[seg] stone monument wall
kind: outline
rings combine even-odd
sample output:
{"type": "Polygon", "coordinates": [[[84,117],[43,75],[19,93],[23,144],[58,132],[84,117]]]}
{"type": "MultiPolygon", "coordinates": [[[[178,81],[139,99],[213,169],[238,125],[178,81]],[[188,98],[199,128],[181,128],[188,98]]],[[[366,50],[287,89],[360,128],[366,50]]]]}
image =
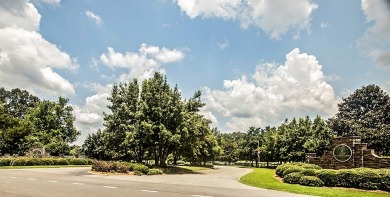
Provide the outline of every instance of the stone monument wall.
{"type": "Polygon", "coordinates": [[[372,149],[367,149],[367,143],[361,143],[361,138],[357,136],[351,137],[343,137],[333,138],[330,144],[326,148],[323,155],[317,158],[315,153],[306,153],[306,162],[318,165],[323,168],[332,169],[345,169],[362,167],[375,168],[390,168],[390,158],[383,158],[376,155],[372,149]]]}

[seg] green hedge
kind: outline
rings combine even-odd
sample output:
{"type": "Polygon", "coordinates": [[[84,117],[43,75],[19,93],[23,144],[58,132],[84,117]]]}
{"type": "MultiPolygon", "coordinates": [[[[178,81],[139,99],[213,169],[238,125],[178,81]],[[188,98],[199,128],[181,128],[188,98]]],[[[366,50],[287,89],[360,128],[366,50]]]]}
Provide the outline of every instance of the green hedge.
{"type": "Polygon", "coordinates": [[[290,163],[279,166],[276,170],[276,174],[281,177],[284,178],[284,182],[289,183],[298,183],[302,185],[315,186],[320,186],[339,187],[354,188],[370,190],[379,190],[390,191],[390,169],[374,169],[366,168],[344,169],[340,170],[324,169],[320,169],[320,167],[313,165],[301,163],[290,163]]]}
{"type": "Polygon", "coordinates": [[[315,171],[320,169],[322,168],[318,166],[313,164],[308,164],[300,162],[296,163],[288,163],[281,165],[276,168],[276,173],[279,177],[283,177],[282,178],[288,174],[295,172],[304,172],[304,175],[311,175],[315,174],[315,171]]]}
{"type": "Polygon", "coordinates": [[[52,157],[46,158],[34,158],[22,157],[18,157],[16,158],[0,158],[0,166],[32,166],[59,165],[91,165],[93,160],[89,159],[69,158],[50,158],[52,157]]]}
{"type": "Polygon", "coordinates": [[[302,176],[299,181],[299,183],[300,185],[309,186],[321,187],[324,186],[324,182],[320,179],[318,177],[312,176],[302,176]]]}
{"type": "MultiPolygon", "coordinates": [[[[106,161],[102,161],[94,160],[92,164],[92,169],[93,171],[104,172],[115,172],[120,173],[137,172],[136,174],[138,175],[140,173],[144,174],[148,174],[150,170],[148,167],[142,164],[136,163],[122,162],[106,161]]],[[[153,173],[158,173],[156,172],[150,172],[153,173]]]]}

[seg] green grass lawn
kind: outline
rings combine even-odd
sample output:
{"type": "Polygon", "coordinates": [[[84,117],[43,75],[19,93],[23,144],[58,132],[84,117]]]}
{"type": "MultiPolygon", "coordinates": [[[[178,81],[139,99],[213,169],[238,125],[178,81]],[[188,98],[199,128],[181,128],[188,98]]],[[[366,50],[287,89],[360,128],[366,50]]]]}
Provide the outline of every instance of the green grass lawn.
{"type": "Polygon", "coordinates": [[[369,191],[353,189],[341,188],[316,187],[311,187],[294,184],[282,183],[275,178],[275,169],[255,168],[253,172],[246,175],[240,178],[240,182],[248,185],[256,187],[269,189],[289,192],[293,193],[319,196],[330,197],[385,197],[390,197],[390,193],[386,192],[378,191],[379,192],[373,191],[369,191]]]}
{"type": "Polygon", "coordinates": [[[44,165],[42,166],[0,166],[0,169],[20,169],[37,168],[58,168],[75,167],[91,167],[91,165],[44,165]]]}

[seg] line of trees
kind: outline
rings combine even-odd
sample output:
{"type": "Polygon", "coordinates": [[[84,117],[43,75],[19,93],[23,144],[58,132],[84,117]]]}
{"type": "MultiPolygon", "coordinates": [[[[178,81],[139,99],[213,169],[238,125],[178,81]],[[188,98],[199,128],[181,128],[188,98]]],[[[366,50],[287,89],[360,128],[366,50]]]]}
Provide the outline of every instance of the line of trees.
{"type": "Polygon", "coordinates": [[[15,155],[13,154],[23,155],[31,148],[40,148],[44,147],[52,155],[57,155],[69,153],[72,147],[70,144],[76,140],[80,133],[74,126],[75,117],[72,115],[73,109],[68,103],[68,99],[61,97],[56,101],[41,100],[37,97],[24,90],[14,89],[10,91],[0,88],[0,155],[5,154],[15,155]]]}
{"type": "Polygon", "coordinates": [[[310,152],[315,152],[321,155],[325,147],[334,136],[334,132],[328,127],[325,120],[318,116],[313,121],[308,117],[298,119],[294,118],[290,121],[287,120],[277,127],[267,127],[263,128],[250,127],[247,132],[221,133],[218,134],[218,138],[224,154],[217,159],[229,163],[241,160],[251,161],[253,166],[254,161],[257,167],[259,161],[273,162],[304,161],[305,153],[310,152]]]}
{"type": "Polygon", "coordinates": [[[196,91],[193,97],[187,100],[183,100],[180,92],[177,86],[173,88],[169,87],[166,77],[156,72],[152,78],[144,80],[140,86],[136,79],[128,83],[114,84],[111,95],[108,99],[111,103],[109,107],[112,113],[104,114],[104,130],[99,130],[97,133],[88,135],[83,147],[85,153],[90,157],[109,160],[134,160],[138,162],[153,159],[156,165],[165,166],[168,157],[172,157],[174,164],[181,158],[196,164],[204,163],[215,158],[222,153],[215,136],[209,125],[211,122],[198,113],[200,109],[204,104],[201,100],[201,91],[196,91]]]}

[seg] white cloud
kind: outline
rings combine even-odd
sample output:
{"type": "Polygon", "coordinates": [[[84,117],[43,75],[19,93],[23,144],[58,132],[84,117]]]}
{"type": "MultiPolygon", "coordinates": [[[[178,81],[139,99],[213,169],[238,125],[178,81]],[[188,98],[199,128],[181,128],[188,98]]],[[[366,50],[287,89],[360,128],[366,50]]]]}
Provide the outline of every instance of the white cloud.
{"type": "Polygon", "coordinates": [[[333,73],[334,74],[328,75],[326,75],[325,78],[326,81],[337,81],[341,79],[339,76],[333,73]]]}
{"type": "Polygon", "coordinates": [[[236,20],[240,21],[241,27],[246,28],[250,26],[261,28],[272,39],[279,39],[290,30],[294,30],[296,36],[302,30],[309,30],[310,26],[311,14],[318,6],[318,5],[307,0],[286,1],[284,0],[210,0],[206,1],[202,0],[177,0],[176,2],[180,9],[191,18],[194,18],[200,16],[205,18],[214,17],[221,18],[225,20],[236,20]]]}
{"type": "Polygon", "coordinates": [[[229,46],[229,41],[227,40],[222,41],[224,42],[218,43],[217,43],[219,48],[223,50],[229,47],[230,45],[229,46]]]}
{"type": "Polygon", "coordinates": [[[170,50],[164,47],[163,48],[142,44],[138,52],[131,52],[121,53],[114,51],[114,49],[108,46],[108,53],[103,53],[100,57],[100,61],[107,66],[113,69],[118,68],[125,68],[129,69],[129,73],[120,76],[121,81],[126,80],[130,78],[137,78],[141,80],[148,78],[152,76],[154,72],[158,71],[163,73],[165,72],[161,65],[166,63],[175,62],[182,60],[185,56],[183,52],[177,49],[170,50]]]}
{"type": "Polygon", "coordinates": [[[85,15],[90,19],[94,21],[97,25],[100,25],[102,21],[101,20],[100,16],[99,16],[95,14],[91,11],[85,11],[85,15]]]}
{"type": "Polygon", "coordinates": [[[18,27],[27,30],[31,31],[35,31],[39,30],[39,27],[41,15],[39,14],[37,9],[35,8],[33,4],[28,1],[30,0],[0,0],[0,28],[11,27],[18,27]]]}
{"type": "Polygon", "coordinates": [[[49,96],[56,95],[70,95],[75,94],[74,88],[72,84],[57,73],[54,69],[62,69],[75,70],[79,66],[76,60],[71,58],[67,53],[63,52],[55,45],[45,40],[39,32],[40,15],[34,5],[27,0],[6,0],[0,2],[0,85],[9,88],[22,88],[34,93],[42,93],[49,96]]]}
{"type": "Polygon", "coordinates": [[[55,5],[59,5],[61,1],[62,0],[33,0],[37,2],[42,2],[48,4],[55,5]]]}
{"type": "Polygon", "coordinates": [[[364,55],[373,59],[376,64],[381,67],[390,67],[390,38],[389,34],[390,30],[390,6],[388,1],[380,0],[362,0],[361,5],[364,13],[368,22],[372,22],[372,24],[366,31],[363,37],[358,40],[357,43],[358,46],[364,55]]]}
{"type": "Polygon", "coordinates": [[[322,22],[320,25],[321,30],[322,29],[326,28],[330,26],[331,25],[325,22],[322,22]]]}
{"type": "Polygon", "coordinates": [[[249,76],[243,75],[240,79],[223,81],[224,89],[220,90],[212,90],[206,87],[205,90],[204,100],[206,104],[204,111],[219,114],[227,119],[226,125],[220,125],[227,131],[242,131],[251,126],[258,126],[277,125],[286,118],[299,117],[307,115],[313,116],[318,115],[328,117],[334,114],[337,110],[337,104],[333,89],[326,81],[325,77],[322,71],[322,67],[317,61],[315,56],[309,55],[305,53],[300,53],[299,49],[295,49],[286,55],[286,60],[284,65],[277,66],[275,63],[264,63],[256,67],[254,74],[249,76]]]}
{"type": "Polygon", "coordinates": [[[95,94],[85,99],[85,104],[82,106],[76,106],[78,105],[73,106],[74,110],[74,114],[76,117],[75,125],[78,130],[82,131],[81,136],[77,140],[76,144],[81,145],[84,141],[88,134],[96,132],[98,128],[103,128],[103,112],[109,113],[109,109],[106,107],[111,103],[106,99],[110,96],[110,92],[112,88],[112,85],[103,86],[99,84],[92,83],[87,85],[92,91],[95,91],[95,94]]]}

